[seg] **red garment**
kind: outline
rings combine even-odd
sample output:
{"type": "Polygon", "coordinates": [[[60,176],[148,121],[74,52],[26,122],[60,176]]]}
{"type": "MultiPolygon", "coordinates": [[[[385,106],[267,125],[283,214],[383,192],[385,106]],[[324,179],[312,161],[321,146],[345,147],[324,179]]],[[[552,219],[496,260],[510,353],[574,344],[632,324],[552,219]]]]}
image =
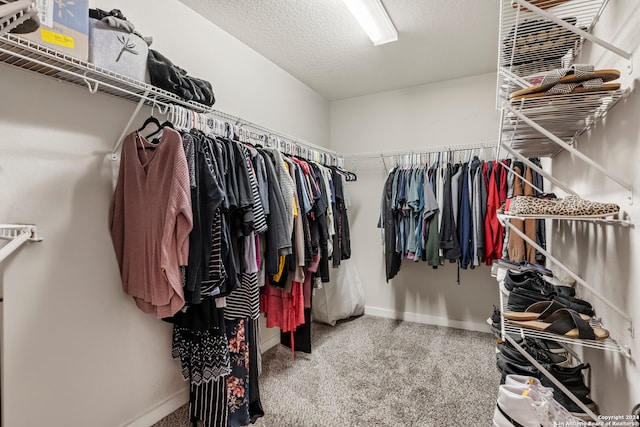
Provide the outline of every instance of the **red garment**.
{"type": "Polygon", "coordinates": [[[292,292],[288,293],[284,289],[274,286],[269,283],[264,287],[261,296],[261,311],[266,314],[267,328],[279,327],[282,332],[294,332],[298,326],[304,324],[304,300],[301,282],[292,282],[292,292]]]}
{"type": "MultiPolygon", "coordinates": [[[[504,228],[500,223],[497,217],[497,211],[500,207],[500,196],[497,185],[497,180],[502,180],[502,174],[505,169],[501,167],[496,161],[491,162],[493,167],[488,177],[488,182],[487,189],[488,193],[487,202],[487,211],[485,219],[485,261],[486,265],[491,265],[494,260],[502,258],[502,251],[504,228]]],[[[506,200],[506,174],[504,174],[504,192],[506,200]]]]}
{"type": "Polygon", "coordinates": [[[164,128],[160,142],[156,145],[150,144],[138,131],[128,135],[124,141],[118,180],[109,213],[109,225],[117,260],[120,268],[123,290],[134,298],[139,308],[146,313],[151,313],[160,318],[173,316],[185,305],[180,267],[188,264],[189,234],[192,228],[191,192],[188,166],[180,135],[172,129],[164,128]]]}

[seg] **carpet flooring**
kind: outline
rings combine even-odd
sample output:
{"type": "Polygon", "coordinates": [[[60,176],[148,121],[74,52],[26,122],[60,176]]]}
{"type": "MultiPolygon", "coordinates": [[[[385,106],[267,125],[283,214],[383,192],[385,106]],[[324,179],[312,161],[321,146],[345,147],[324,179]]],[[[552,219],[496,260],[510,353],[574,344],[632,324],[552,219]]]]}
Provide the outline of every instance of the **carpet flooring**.
{"type": "MultiPolygon", "coordinates": [[[[313,354],[300,353],[292,360],[290,349],[279,345],[263,354],[263,370],[260,379],[261,399],[266,415],[253,425],[261,427],[339,427],[356,426],[415,427],[492,426],[492,417],[499,384],[499,374],[495,365],[495,338],[490,334],[381,318],[366,315],[355,319],[338,323],[335,327],[314,323],[312,330],[313,354]]],[[[152,427],[189,427],[187,404],[152,427]]]]}

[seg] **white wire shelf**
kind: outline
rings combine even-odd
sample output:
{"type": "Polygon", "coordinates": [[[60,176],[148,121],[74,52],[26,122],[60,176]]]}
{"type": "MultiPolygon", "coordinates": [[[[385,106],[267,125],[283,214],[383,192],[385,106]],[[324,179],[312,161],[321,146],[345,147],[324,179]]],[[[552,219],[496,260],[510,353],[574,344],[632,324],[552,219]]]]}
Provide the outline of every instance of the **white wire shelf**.
{"type": "Polygon", "coordinates": [[[0,224],[0,239],[5,240],[12,240],[18,237],[23,233],[27,233],[29,236],[29,240],[34,241],[39,241],[43,240],[37,236],[37,229],[35,225],[13,224],[0,224]]]}
{"type": "Polygon", "coordinates": [[[587,131],[605,116],[609,110],[628,94],[628,90],[619,89],[614,91],[605,91],[560,95],[550,95],[532,98],[525,98],[515,101],[504,101],[505,112],[503,116],[501,141],[528,157],[552,157],[563,151],[563,147],[555,143],[524,119],[521,115],[548,131],[568,144],[573,144],[575,138],[587,131]]]}
{"type": "Polygon", "coordinates": [[[37,229],[35,225],[9,224],[0,224],[0,240],[8,240],[9,242],[0,248],[0,263],[23,244],[28,241],[33,242],[39,242],[43,240],[37,236],[37,229]]]}
{"type": "MultiPolygon", "coordinates": [[[[575,339],[570,338],[560,335],[536,330],[518,326],[511,324],[508,320],[503,318],[502,321],[503,334],[515,334],[524,337],[538,338],[555,341],[564,344],[579,346],[607,351],[620,353],[626,357],[631,359],[631,351],[629,347],[619,345],[616,340],[611,337],[603,340],[575,339]]],[[[507,301],[508,295],[501,290],[500,294],[501,298],[501,312],[507,311],[507,301]]],[[[605,329],[600,319],[592,317],[589,323],[592,328],[603,328],[605,329]]]]}
{"type": "MultiPolygon", "coordinates": [[[[505,320],[504,332],[510,334],[516,334],[524,337],[537,338],[555,341],[563,344],[576,345],[583,347],[592,348],[607,351],[621,353],[627,358],[631,358],[631,352],[629,348],[620,346],[614,339],[610,338],[603,340],[571,339],[560,335],[511,325],[508,320],[505,320]]],[[[595,322],[591,322],[592,327],[602,327],[601,323],[595,322]]]]}
{"type": "Polygon", "coordinates": [[[498,66],[497,107],[500,108],[501,101],[507,98],[511,91],[530,86],[524,77],[542,73],[571,65],[581,50],[586,39],[595,43],[628,60],[630,71],[632,66],[632,54],[591,34],[593,29],[609,1],[606,0],[501,0],[498,66]]]}
{"type": "Polygon", "coordinates": [[[87,88],[92,92],[101,92],[136,102],[144,100],[146,104],[164,106],[171,104],[180,105],[193,111],[205,113],[212,111],[211,107],[194,102],[184,100],[169,92],[159,88],[64,54],[12,34],[6,34],[0,38],[0,62],[23,69],[58,80],[63,81],[87,88]]]}
{"type": "Polygon", "coordinates": [[[503,226],[517,235],[547,258],[547,261],[552,263],[565,272],[570,277],[618,314],[622,318],[626,320],[629,324],[628,330],[631,336],[634,337],[634,325],[632,317],[620,308],[605,295],[587,282],[544,248],[539,245],[536,241],[528,236],[511,222],[508,218],[501,214],[497,218],[503,226]]]}
{"type": "MultiPolygon", "coordinates": [[[[585,39],[572,29],[591,32],[608,0],[574,0],[570,1],[544,0],[531,1],[533,7],[527,7],[524,2],[518,2],[511,0],[501,0],[498,69],[503,69],[521,77],[547,71],[569,65],[580,52],[585,39]],[[534,10],[535,6],[570,26],[569,28],[534,10]]],[[[503,85],[514,82],[502,74],[503,85]]]]}
{"type": "Polygon", "coordinates": [[[615,217],[597,217],[599,218],[580,216],[545,215],[524,215],[522,214],[514,215],[506,213],[504,214],[498,214],[500,222],[511,219],[518,219],[522,220],[529,219],[547,219],[569,221],[579,221],[607,225],[615,225],[623,227],[633,227],[633,222],[628,219],[619,219],[615,217]]]}

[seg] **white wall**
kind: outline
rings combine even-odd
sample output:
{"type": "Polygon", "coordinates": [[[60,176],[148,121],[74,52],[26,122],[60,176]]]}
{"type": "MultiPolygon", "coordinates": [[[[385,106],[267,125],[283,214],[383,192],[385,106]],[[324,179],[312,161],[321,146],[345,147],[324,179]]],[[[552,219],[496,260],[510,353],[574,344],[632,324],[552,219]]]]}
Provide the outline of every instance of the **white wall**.
{"type": "MultiPolygon", "coordinates": [[[[0,182],[0,223],[36,223],[45,241],[23,247],[0,266],[0,282],[4,288],[4,356],[3,425],[14,427],[48,426],[52,427],[150,425],[186,401],[185,384],[179,376],[179,364],[170,357],[170,326],[138,310],[131,299],[123,293],[107,226],[107,213],[112,191],[111,161],[105,159],[135,107],[134,103],[99,94],[90,95],[88,91],[0,64],[0,182]]],[[[214,84],[218,109],[324,146],[329,142],[329,102],[291,76],[177,1],[163,1],[161,8],[152,0],[131,1],[92,1],[90,5],[104,9],[121,8],[143,34],[155,36],[154,47],[195,76],[210,80],[214,84]]],[[[150,112],[145,108],[133,126],[138,127],[150,112]]]]}
{"type": "MultiPolygon", "coordinates": [[[[376,228],[383,185],[387,173],[381,159],[346,161],[346,167],[358,174],[358,180],[349,187],[353,205],[349,211],[350,223],[352,230],[352,252],[360,273],[365,292],[367,312],[377,315],[471,329],[488,330],[485,320],[492,312],[492,304],[498,304],[496,281],[490,275],[490,269],[486,266],[460,272],[461,285],[457,284],[456,264],[448,264],[435,270],[423,262],[404,261],[398,275],[387,284],[385,280],[385,270],[380,234],[376,228]]],[[[499,115],[495,107],[495,91],[496,75],[492,73],[367,96],[331,102],[331,149],[346,153],[371,152],[492,141],[497,139],[499,115]]]]}
{"type": "MultiPolygon", "coordinates": [[[[605,167],[633,184],[633,205],[627,199],[629,193],[597,171],[567,153],[558,156],[553,163],[554,175],[560,178],[583,197],[594,201],[618,203],[636,225],[632,228],[599,225],[563,224],[553,230],[555,238],[551,243],[553,255],[560,255],[570,268],[634,318],[635,338],[627,331],[629,323],[602,303],[591,292],[585,291],[580,294],[594,304],[597,313],[616,340],[631,349],[632,360],[628,360],[618,354],[595,350],[585,351],[584,359],[592,365],[593,399],[598,403],[603,414],[613,415],[630,413],[632,407],[640,402],[640,325],[638,321],[638,308],[640,304],[640,266],[638,262],[640,255],[640,206],[639,202],[640,174],[637,167],[640,161],[640,97],[636,87],[627,99],[614,107],[603,123],[598,124],[590,134],[580,138],[578,148],[605,167]]],[[[601,69],[616,68],[623,74],[619,81],[625,87],[637,86],[640,69],[640,4],[634,0],[618,0],[609,4],[595,30],[596,35],[634,54],[633,72],[629,75],[628,62],[588,42],[580,62],[594,64],[601,69]]]]}

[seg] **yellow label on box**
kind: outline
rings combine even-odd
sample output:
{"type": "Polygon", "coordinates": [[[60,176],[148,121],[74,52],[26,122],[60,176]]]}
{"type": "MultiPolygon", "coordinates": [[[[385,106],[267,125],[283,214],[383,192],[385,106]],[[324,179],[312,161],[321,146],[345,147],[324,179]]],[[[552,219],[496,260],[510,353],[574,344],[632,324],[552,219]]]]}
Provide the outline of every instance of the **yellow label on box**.
{"type": "Polygon", "coordinates": [[[45,29],[41,29],[41,36],[43,41],[46,42],[59,45],[65,47],[72,49],[75,47],[74,38],[66,35],[61,34],[45,29]]]}

